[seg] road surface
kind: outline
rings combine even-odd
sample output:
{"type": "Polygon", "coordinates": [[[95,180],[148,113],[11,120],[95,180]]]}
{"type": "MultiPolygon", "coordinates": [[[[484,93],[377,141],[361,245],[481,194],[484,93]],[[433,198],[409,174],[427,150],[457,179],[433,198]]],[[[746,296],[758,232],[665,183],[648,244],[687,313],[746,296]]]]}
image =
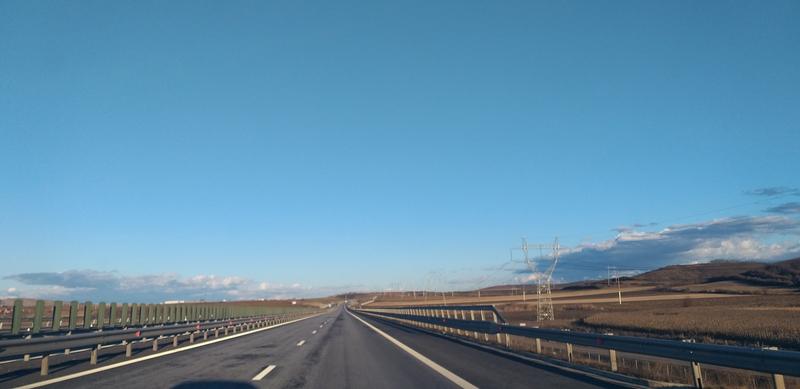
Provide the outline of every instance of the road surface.
{"type": "MultiPolygon", "coordinates": [[[[596,388],[613,386],[587,378],[529,365],[411,329],[362,316],[361,320],[341,307],[330,312],[291,324],[212,344],[52,384],[54,388],[138,387],[157,388],[200,388],[209,387],[254,388],[453,388],[463,387],[498,388],[533,387],[542,388],[596,388]],[[430,362],[422,361],[379,333],[376,328],[430,362]]],[[[0,387],[12,387],[42,381],[35,370],[25,374],[0,376],[0,387]]],[[[88,370],[89,366],[84,362],[52,369],[53,373],[48,379],[88,370]]],[[[108,366],[125,359],[112,358],[97,367],[108,366]]]]}

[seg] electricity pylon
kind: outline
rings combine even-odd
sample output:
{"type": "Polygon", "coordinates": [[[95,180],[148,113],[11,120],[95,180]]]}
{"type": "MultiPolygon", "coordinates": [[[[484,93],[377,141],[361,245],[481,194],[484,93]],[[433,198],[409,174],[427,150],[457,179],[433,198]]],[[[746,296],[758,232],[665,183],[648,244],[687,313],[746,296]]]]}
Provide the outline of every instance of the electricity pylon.
{"type": "Polygon", "coordinates": [[[513,254],[515,250],[520,250],[523,254],[523,260],[537,281],[537,321],[554,320],[554,311],[552,303],[552,277],[559,259],[560,246],[557,237],[552,245],[542,244],[529,245],[526,239],[522,237],[522,243],[521,247],[511,249],[511,260],[514,261],[513,254]],[[537,273],[537,261],[544,261],[546,256],[542,253],[544,249],[552,249],[552,259],[543,271],[537,273]],[[532,247],[538,248],[540,253],[538,258],[531,258],[528,250],[532,247]]]}
{"type": "Polygon", "coordinates": [[[547,269],[539,279],[539,282],[537,290],[538,299],[537,310],[537,321],[554,320],[554,311],[552,301],[552,277],[559,259],[560,246],[557,238],[555,238],[552,248],[553,252],[552,257],[552,261],[547,269]]]}

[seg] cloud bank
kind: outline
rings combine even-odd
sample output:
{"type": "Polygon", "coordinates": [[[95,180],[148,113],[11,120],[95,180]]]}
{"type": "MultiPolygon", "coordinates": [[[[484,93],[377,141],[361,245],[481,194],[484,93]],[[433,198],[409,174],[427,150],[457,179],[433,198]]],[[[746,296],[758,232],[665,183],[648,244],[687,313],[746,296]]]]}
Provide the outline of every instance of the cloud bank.
{"type": "Polygon", "coordinates": [[[595,277],[608,266],[616,267],[630,271],[642,271],[673,264],[703,262],[715,259],[752,260],[778,260],[800,255],[800,221],[784,216],[771,215],[769,216],[746,216],[717,219],[700,223],[669,226],[659,231],[650,232],[633,229],[622,230],[615,238],[600,242],[583,244],[566,250],[561,255],[562,275],[572,279],[579,279],[586,276],[595,277]],[[785,241],[775,238],[783,236],[785,241]]]}
{"type": "Polygon", "coordinates": [[[765,210],[765,212],[783,214],[800,214],[800,202],[789,202],[783,204],[771,207],[765,210]]]}
{"type": "Polygon", "coordinates": [[[5,280],[13,281],[21,285],[4,290],[6,295],[36,298],[65,298],[83,300],[129,302],[158,302],[166,300],[205,300],[210,301],[229,300],[295,298],[312,297],[334,294],[359,286],[353,285],[311,287],[296,283],[286,285],[255,281],[244,277],[232,276],[200,275],[185,277],[170,273],[135,276],[122,275],[115,272],[107,272],[88,270],[70,270],[62,272],[47,272],[15,274],[4,277],[5,280]]]}
{"type": "Polygon", "coordinates": [[[750,190],[745,192],[746,194],[754,196],[773,197],[788,195],[800,196],[800,188],[797,188],[781,186],[779,187],[767,187],[750,190]]]}

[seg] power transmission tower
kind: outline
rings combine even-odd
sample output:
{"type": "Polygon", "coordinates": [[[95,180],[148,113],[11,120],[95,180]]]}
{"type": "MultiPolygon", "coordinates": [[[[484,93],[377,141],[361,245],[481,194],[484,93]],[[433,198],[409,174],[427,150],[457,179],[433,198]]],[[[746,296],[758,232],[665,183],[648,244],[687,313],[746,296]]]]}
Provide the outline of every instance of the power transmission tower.
{"type": "Polygon", "coordinates": [[[515,250],[520,250],[523,254],[523,261],[528,267],[530,272],[537,281],[537,321],[554,320],[554,311],[552,303],[552,277],[559,259],[560,246],[557,237],[552,245],[542,244],[529,245],[526,239],[522,237],[522,243],[521,247],[511,249],[511,258],[512,262],[521,262],[514,260],[513,254],[515,250]],[[537,261],[544,261],[546,256],[542,253],[544,249],[552,249],[552,257],[546,268],[542,272],[537,272],[537,261]],[[538,259],[531,258],[528,250],[532,247],[538,248],[540,252],[538,259]]]}
{"type": "Polygon", "coordinates": [[[552,301],[552,277],[559,259],[560,246],[557,238],[555,238],[552,248],[553,251],[551,264],[539,279],[539,282],[537,290],[538,297],[537,316],[537,321],[554,320],[554,311],[552,301]]]}

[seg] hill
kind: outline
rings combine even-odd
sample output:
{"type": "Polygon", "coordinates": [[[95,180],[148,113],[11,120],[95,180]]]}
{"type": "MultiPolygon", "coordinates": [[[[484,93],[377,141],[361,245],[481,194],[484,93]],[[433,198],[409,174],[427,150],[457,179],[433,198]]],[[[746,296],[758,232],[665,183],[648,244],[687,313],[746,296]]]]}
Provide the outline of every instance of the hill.
{"type": "Polygon", "coordinates": [[[761,270],[766,264],[758,262],[745,262],[723,261],[719,260],[701,264],[677,265],[668,266],[638,275],[631,278],[639,281],[643,281],[667,284],[695,284],[708,282],[712,279],[718,279],[736,276],[748,271],[761,270]]]}
{"type": "Polygon", "coordinates": [[[730,277],[720,279],[736,281],[754,285],[766,286],[789,287],[793,287],[800,288],[800,258],[796,258],[789,260],[770,264],[766,264],[762,267],[757,269],[752,269],[730,277]]]}
{"type": "Polygon", "coordinates": [[[734,281],[752,285],[786,287],[800,287],[800,257],[780,262],[772,263],[725,261],[713,261],[705,264],[675,265],[662,268],[633,277],[634,280],[672,285],[683,284],[697,284],[721,281],[734,281]]]}

